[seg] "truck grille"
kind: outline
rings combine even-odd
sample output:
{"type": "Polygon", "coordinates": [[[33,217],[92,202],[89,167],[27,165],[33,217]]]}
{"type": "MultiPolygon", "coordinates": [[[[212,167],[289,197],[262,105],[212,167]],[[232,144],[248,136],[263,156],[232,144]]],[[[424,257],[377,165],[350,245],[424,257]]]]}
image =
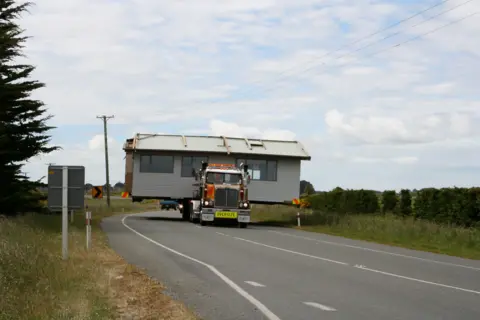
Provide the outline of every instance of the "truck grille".
{"type": "Polygon", "coordinates": [[[235,189],[226,188],[222,188],[220,189],[216,189],[215,194],[215,206],[218,207],[237,207],[238,203],[239,194],[239,190],[235,189]]]}

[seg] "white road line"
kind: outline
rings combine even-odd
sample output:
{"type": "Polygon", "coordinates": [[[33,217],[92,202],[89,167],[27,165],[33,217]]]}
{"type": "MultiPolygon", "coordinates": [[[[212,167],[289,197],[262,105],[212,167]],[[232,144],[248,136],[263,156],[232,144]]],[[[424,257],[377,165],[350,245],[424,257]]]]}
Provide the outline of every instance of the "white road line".
{"type": "Polygon", "coordinates": [[[124,226],[131,231],[148,241],[164,249],[182,257],[197,263],[207,268],[217,276],[221,279],[234,290],[262,312],[268,320],[282,320],[264,305],[258,300],[252,296],[240,287],[234,282],[226,276],[213,266],[208,264],[204,262],[189,256],[170,248],[146,236],[132,228],[125,223],[126,218],[131,215],[127,215],[121,221],[124,226]]]}
{"type": "MultiPolygon", "coordinates": [[[[453,289],[460,291],[472,293],[476,294],[480,294],[480,292],[474,290],[457,287],[429,281],[403,276],[396,274],[368,268],[361,265],[356,264],[351,267],[362,270],[369,271],[398,278],[404,279],[437,286],[442,287],[453,289]]],[[[278,250],[311,258],[325,261],[343,265],[352,266],[347,263],[342,262],[321,257],[290,250],[277,247],[237,237],[232,237],[235,239],[258,245],[278,250]]]]}
{"type": "Polygon", "coordinates": [[[306,305],[320,309],[324,311],[337,311],[337,310],[331,307],[314,302],[302,302],[306,305]]]}
{"type": "Polygon", "coordinates": [[[373,249],[352,245],[345,244],[322,240],[306,237],[294,235],[278,231],[272,230],[267,231],[270,232],[292,237],[312,241],[319,243],[323,243],[327,244],[340,246],[363,250],[378,253],[401,257],[439,264],[451,266],[456,267],[460,267],[473,270],[480,271],[480,268],[476,267],[458,264],[423,258],[407,255],[389,252],[387,251],[373,249]]]}
{"type": "Polygon", "coordinates": [[[294,254],[311,258],[325,261],[343,265],[348,265],[348,263],[346,263],[339,261],[329,259],[317,256],[307,254],[299,252],[281,248],[261,243],[241,238],[237,237],[232,238],[261,246],[262,246],[282,251],[294,254]]]}
{"type": "Polygon", "coordinates": [[[203,228],[201,226],[195,225],[196,228],[203,228]]]}
{"type": "Polygon", "coordinates": [[[364,267],[362,266],[355,266],[355,268],[362,270],[364,270],[377,273],[394,277],[402,279],[414,281],[426,284],[434,285],[436,286],[448,288],[470,293],[479,294],[480,296],[480,291],[478,291],[447,285],[439,283],[427,281],[419,279],[403,276],[396,274],[391,273],[378,270],[364,267]]]}
{"type": "Polygon", "coordinates": [[[266,286],[257,282],[251,281],[246,281],[244,282],[252,286],[257,287],[264,287],[266,286]]]}
{"type": "Polygon", "coordinates": [[[223,236],[227,236],[229,235],[219,232],[215,232],[218,234],[223,236]]]}

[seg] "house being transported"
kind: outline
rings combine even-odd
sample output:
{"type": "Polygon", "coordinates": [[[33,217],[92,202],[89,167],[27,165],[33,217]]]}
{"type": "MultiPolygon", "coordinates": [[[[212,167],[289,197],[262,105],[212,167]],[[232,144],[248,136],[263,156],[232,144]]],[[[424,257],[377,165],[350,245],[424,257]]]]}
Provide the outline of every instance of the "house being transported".
{"type": "Polygon", "coordinates": [[[145,199],[173,199],[181,201],[188,201],[193,197],[192,186],[195,180],[192,174],[192,169],[200,169],[202,162],[233,164],[247,163],[251,179],[249,186],[249,199],[251,203],[279,203],[290,202],[299,196],[299,189],[301,166],[301,160],[312,159],[299,141],[284,141],[238,138],[219,136],[195,136],[152,134],[137,134],[131,139],[127,139],[123,148],[126,153],[126,172],[125,183],[126,191],[130,193],[133,201],[141,201],[145,199]]]}

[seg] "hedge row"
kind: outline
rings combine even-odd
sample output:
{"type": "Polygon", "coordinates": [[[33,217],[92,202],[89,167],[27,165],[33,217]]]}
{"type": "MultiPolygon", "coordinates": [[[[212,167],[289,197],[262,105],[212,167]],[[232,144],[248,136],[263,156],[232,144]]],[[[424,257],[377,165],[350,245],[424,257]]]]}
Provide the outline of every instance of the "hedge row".
{"type": "Polygon", "coordinates": [[[423,189],[413,193],[405,189],[398,194],[394,191],[384,191],[380,196],[377,191],[367,190],[344,190],[340,188],[336,188],[331,191],[318,193],[310,196],[307,199],[311,204],[312,209],[335,213],[363,214],[367,213],[388,212],[403,216],[412,216],[416,218],[438,222],[469,226],[480,224],[480,188],[449,188],[437,189],[431,188],[423,189]]]}

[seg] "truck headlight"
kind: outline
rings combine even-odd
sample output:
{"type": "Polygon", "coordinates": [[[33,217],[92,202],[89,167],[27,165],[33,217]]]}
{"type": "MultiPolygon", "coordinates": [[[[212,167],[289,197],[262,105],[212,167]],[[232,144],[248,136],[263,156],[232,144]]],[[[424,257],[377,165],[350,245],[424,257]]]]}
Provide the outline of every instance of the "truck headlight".
{"type": "Polygon", "coordinates": [[[248,203],[244,202],[246,203],[243,203],[244,208],[247,208],[248,207],[248,203]]]}

